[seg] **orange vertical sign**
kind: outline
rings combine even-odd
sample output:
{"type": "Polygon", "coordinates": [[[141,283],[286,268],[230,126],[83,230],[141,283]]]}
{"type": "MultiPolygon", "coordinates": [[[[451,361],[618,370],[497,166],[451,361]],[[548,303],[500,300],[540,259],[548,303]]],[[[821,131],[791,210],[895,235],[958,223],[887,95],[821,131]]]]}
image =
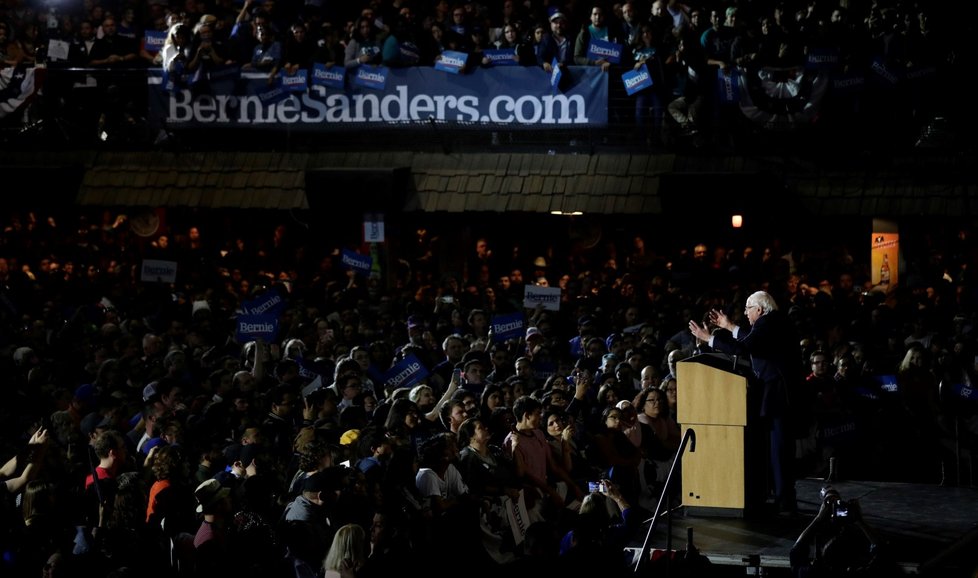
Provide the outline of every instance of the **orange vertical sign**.
{"type": "Polygon", "coordinates": [[[874,286],[885,288],[898,283],[898,263],[899,235],[895,233],[872,233],[871,263],[872,281],[874,286]]]}

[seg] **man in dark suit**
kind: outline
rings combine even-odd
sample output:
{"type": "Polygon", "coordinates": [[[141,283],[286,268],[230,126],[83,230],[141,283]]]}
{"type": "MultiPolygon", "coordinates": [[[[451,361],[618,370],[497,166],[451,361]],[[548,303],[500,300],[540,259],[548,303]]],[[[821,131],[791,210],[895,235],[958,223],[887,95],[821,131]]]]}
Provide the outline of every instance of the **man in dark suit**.
{"type": "Polygon", "coordinates": [[[691,320],[688,325],[694,336],[709,343],[716,351],[737,356],[749,355],[758,390],[749,395],[749,412],[756,417],[769,438],[768,451],[774,493],[780,512],[792,513],[796,508],[794,485],[794,439],[791,416],[796,408],[792,408],[793,399],[802,383],[799,340],[792,322],[779,311],[773,297],[763,290],[750,295],[746,301],[745,314],[750,324],[747,328],[738,326],[724,313],[716,310],[710,311],[709,320],[720,329],[711,334],[707,325],[691,320]]]}

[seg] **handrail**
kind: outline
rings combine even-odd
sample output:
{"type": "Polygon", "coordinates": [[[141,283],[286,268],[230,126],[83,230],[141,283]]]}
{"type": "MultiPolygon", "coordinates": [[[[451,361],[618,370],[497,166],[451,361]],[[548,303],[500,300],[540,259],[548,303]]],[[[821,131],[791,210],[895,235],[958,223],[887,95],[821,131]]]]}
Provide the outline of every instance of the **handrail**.
{"type": "Polygon", "coordinates": [[[687,445],[689,445],[689,452],[695,452],[696,441],[695,436],[695,432],[692,428],[688,428],[685,433],[681,442],[680,446],[675,455],[667,476],[654,513],[650,520],[649,528],[636,562],[634,569],[634,573],[638,573],[645,558],[650,540],[662,511],[663,505],[668,496],[676,466],[680,461],[685,452],[687,445]]]}

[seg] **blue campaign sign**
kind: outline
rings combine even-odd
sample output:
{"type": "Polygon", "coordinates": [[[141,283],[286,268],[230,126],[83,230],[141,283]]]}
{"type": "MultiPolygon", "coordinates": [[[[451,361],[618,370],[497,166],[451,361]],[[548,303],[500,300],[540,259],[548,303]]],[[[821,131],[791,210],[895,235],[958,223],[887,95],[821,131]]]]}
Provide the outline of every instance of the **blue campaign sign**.
{"type": "Polygon", "coordinates": [[[313,74],[309,84],[334,88],[342,90],[344,88],[345,70],[344,66],[336,66],[328,67],[323,63],[315,63],[312,70],[313,74]]]}
{"type": "Polygon", "coordinates": [[[908,81],[927,81],[933,79],[937,73],[937,68],[931,65],[925,66],[915,66],[907,68],[904,72],[904,78],[908,81]]]}
{"type": "Polygon", "coordinates": [[[298,69],[295,74],[290,74],[282,73],[281,82],[282,88],[291,93],[301,93],[306,91],[308,87],[308,71],[304,69],[298,69]]]}
{"type": "Polygon", "coordinates": [[[262,104],[267,106],[278,103],[286,99],[290,96],[289,92],[280,86],[274,86],[259,93],[258,96],[262,104]]]}
{"type": "Polygon", "coordinates": [[[717,70],[717,87],[719,102],[726,104],[738,104],[740,100],[740,74],[736,68],[730,67],[726,72],[722,69],[717,70]]]}
{"type": "Polygon", "coordinates": [[[516,50],[513,48],[507,48],[503,49],[487,49],[483,51],[483,56],[494,66],[513,66],[518,65],[518,56],[516,50]]]}
{"type": "Polygon", "coordinates": [[[352,251],[344,249],[342,252],[341,259],[342,263],[345,267],[367,275],[371,272],[372,264],[372,258],[368,255],[361,255],[352,251]]]}
{"type": "Polygon", "coordinates": [[[424,379],[429,375],[429,371],[414,354],[408,354],[403,360],[392,367],[384,376],[385,389],[389,388],[391,390],[404,387],[412,387],[424,379]]]}
{"type": "Polygon", "coordinates": [[[414,42],[410,41],[406,41],[398,44],[398,56],[402,65],[413,66],[417,64],[421,57],[421,48],[414,42]]]}
{"type": "Polygon", "coordinates": [[[869,400],[875,401],[880,399],[879,390],[872,389],[868,387],[864,386],[858,386],[854,388],[854,392],[860,397],[869,400]]]}
{"type": "Polygon", "coordinates": [[[246,343],[251,341],[262,340],[266,342],[271,342],[275,341],[279,328],[279,322],[277,316],[269,314],[257,315],[249,315],[239,315],[235,320],[235,338],[238,343],[246,343]]]}
{"type": "Polygon", "coordinates": [[[162,82],[163,90],[169,93],[178,93],[187,87],[187,83],[188,79],[184,73],[184,66],[180,61],[174,63],[173,70],[162,70],[162,82]]]}
{"type": "Polygon", "coordinates": [[[898,392],[898,386],[896,376],[888,374],[886,375],[880,375],[874,376],[874,380],[882,392],[883,391],[889,393],[894,393],[898,392]]]}
{"type": "MultiPolygon", "coordinates": [[[[237,81],[241,75],[240,67],[236,65],[228,65],[224,66],[215,66],[208,71],[207,77],[211,83],[213,89],[220,89],[223,85],[215,85],[215,81],[229,81],[232,83],[237,81]]],[[[233,84],[229,84],[227,88],[233,88],[233,84]]]]}
{"type": "Polygon", "coordinates": [[[499,315],[492,317],[491,324],[493,335],[493,340],[497,342],[505,341],[511,339],[519,339],[523,334],[525,324],[523,314],[519,312],[505,315],[499,315]]]}
{"type": "Polygon", "coordinates": [[[304,379],[312,381],[320,377],[319,373],[310,362],[303,359],[298,359],[297,363],[299,370],[299,375],[304,379]]]}
{"type": "Polygon", "coordinates": [[[252,300],[243,302],[241,308],[244,314],[251,315],[262,315],[269,314],[279,316],[286,306],[286,302],[279,290],[276,288],[272,288],[252,300]]]}
{"type": "Polygon", "coordinates": [[[833,445],[848,442],[853,440],[857,437],[858,431],[858,424],[852,417],[833,417],[827,416],[820,419],[817,438],[823,444],[833,445]]]}
{"type": "Polygon", "coordinates": [[[563,73],[558,61],[555,57],[551,63],[552,69],[550,79],[550,83],[552,90],[555,94],[559,91],[559,84],[563,73]]]}
{"type": "Polygon", "coordinates": [[[833,94],[855,94],[864,89],[866,82],[865,76],[857,71],[852,73],[842,74],[832,79],[832,88],[833,94]]]}
{"type": "Polygon", "coordinates": [[[880,56],[879,58],[874,59],[870,67],[871,69],[879,80],[881,85],[890,88],[896,86],[901,80],[899,70],[892,70],[886,66],[886,64],[880,56]]]}
{"type": "Polygon", "coordinates": [[[599,39],[592,38],[588,47],[587,58],[595,61],[600,60],[604,60],[614,64],[620,63],[623,49],[621,44],[599,39]]]}
{"type": "Polygon", "coordinates": [[[959,383],[953,386],[953,390],[958,397],[974,401],[978,401],[978,389],[971,386],[959,383]]]}
{"type": "Polygon", "coordinates": [[[622,74],[622,80],[628,95],[632,95],[653,85],[651,77],[645,63],[637,70],[631,70],[622,74]]]}
{"type": "Polygon", "coordinates": [[[532,361],[531,365],[533,376],[542,383],[548,378],[556,373],[557,369],[556,364],[550,361],[532,361]]]}
{"type": "Polygon", "coordinates": [[[383,91],[386,87],[389,69],[382,66],[376,66],[362,65],[357,68],[352,80],[353,85],[367,89],[383,91]]]}
{"type": "Polygon", "coordinates": [[[145,38],[144,43],[144,48],[147,53],[154,55],[158,53],[162,48],[164,46],[167,33],[167,31],[151,30],[147,30],[144,34],[145,38]]]}
{"type": "Polygon", "coordinates": [[[316,73],[307,92],[290,94],[279,88],[282,101],[271,103],[263,102],[259,95],[268,90],[267,74],[240,72],[240,81],[215,83],[211,76],[209,92],[178,86],[167,92],[161,83],[162,71],[149,71],[148,85],[151,122],[173,129],[190,128],[250,128],[266,130],[328,131],[372,127],[413,129],[433,122],[471,128],[490,126],[511,129],[576,129],[602,126],[608,123],[608,76],[598,66],[557,66],[552,76],[538,66],[516,66],[480,67],[467,74],[451,75],[429,67],[381,68],[360,66],[356,73],[364,74],[387,70],[383,88],[364,89],[360,86],[329,87],[316,80],[316,73]],[[551,81],[559,83],[561,91],[554,90],[551,81]]]}
{"type": "Polygon", "coordinates": [[[449,50],[444,50],[435,61],[434,69],[453,74],[459,74],[464,68],[467,61],[468,55],[462,52],[449,50]]]}
{"type": "Polygon", "coordinates": [[[830,70],[836,67],[839,61],[839,51],[837,48],[823,47],[813,48],[808,52],[805,61],[805,68],[811,70],[830,70]]]}

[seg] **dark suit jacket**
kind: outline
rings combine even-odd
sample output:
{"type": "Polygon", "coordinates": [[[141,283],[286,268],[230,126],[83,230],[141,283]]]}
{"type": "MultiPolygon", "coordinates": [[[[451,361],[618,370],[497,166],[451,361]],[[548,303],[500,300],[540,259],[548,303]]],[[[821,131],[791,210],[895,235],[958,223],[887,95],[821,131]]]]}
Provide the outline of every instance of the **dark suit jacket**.
{"type": "Polygon", "coordinates": [[[741,328],[737,340],[730,331],[721,330],[714,333],[713,346],[719,352],[741,356],[750,355],[753,372],[762,386],[759,410],[761,416],[774,417],[785,417],[792,400],[792,395],[800,386],[801,376],[799,339],[790,320],[779,311],[773,311],[758,318],[751,328],[741,328]]]}

